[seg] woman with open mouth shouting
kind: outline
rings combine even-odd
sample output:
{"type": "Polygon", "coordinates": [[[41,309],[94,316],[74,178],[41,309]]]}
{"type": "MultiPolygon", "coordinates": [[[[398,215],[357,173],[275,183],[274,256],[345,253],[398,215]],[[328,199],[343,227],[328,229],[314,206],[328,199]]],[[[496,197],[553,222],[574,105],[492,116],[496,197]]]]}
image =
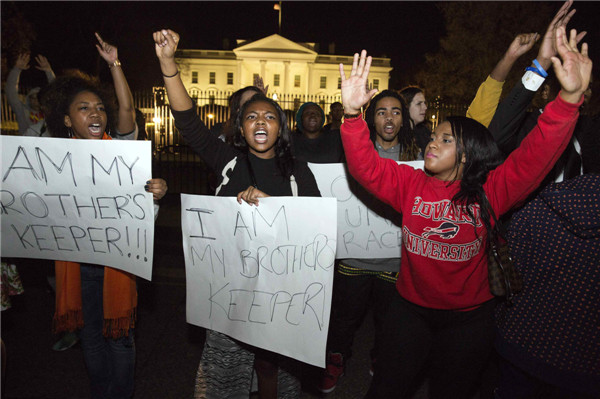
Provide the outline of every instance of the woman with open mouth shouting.
{"type": "MultiPolygon", "coordinates": [[[[78,330],[85,362],[90,380],[92,398],[131,398],[134,390],[135,350],[134,329],[136,319],[137,299],[136,279],[134,275],[114,268],[99,265],[60,261],[55,261],[56,275],[56,312],[54,318],[54,332],[78,330]]],[[[58,78],[48,87],[41,100],[46,113],[47,126],[53,137],[96,140],[136,139],[138,130],[136,125],[132,96],[119,60],[116,47],[107,43],[96,33],[98,54],[108,63],[113,80],[117,104],[113,104],[111,93],[103,88],[98,81],[79,71],[58,78]]],[[[150,179],[144,188],[147,192],[151,192],[155,201],[166,195],[167,185],[163,179],[150,179]]],[[[155,203],[155,217],[159,206],[155,203]]]]}
{"type": "MultiPolygon", "coordinates": [[[[296,161],[292,156],[289,131],[284,112],[276,102],[259,93],[250,98],[240,109],[235,124],[234,147],[227,145],[212,134],[197,115],[196,108],[183,85],[174,56],[180,36],[171,30],[164,29],[153,33],[156,53],[159,60],[175,124],[188,144],[220,176],[220,184],[216,191],[217,196],[236,196],[239,202],[245,201],[253,205],[258,205],[259,198],[270,196],[321,196],[314,177],[305,162],[296,161]]],[[[249,397],[253,365],[258,377],[259,398],[300,397],[300,381],[288,374],[278,380],[278,372],[284,362],[291,360],[275,353],[240,343],[223,334],[208,330],[206,342],[197,376],[195,397],[249,397]]]]}

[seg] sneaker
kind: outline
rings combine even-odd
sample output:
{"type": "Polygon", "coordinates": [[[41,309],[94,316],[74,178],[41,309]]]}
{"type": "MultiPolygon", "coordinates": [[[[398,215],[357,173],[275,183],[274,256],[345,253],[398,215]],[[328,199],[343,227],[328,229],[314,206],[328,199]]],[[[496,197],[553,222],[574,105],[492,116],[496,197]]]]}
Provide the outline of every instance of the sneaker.
{"type": "Polygon", "coordinates": [[[68,349],[72,347],[79,341],[78,334],[75,332],[66,332],[61,338],[61,339],[54,344],[52,348],[55,351],[63,351],[68,349]]]}
{"type": "Polygon", "coordinates": [[[321,379],[317,388],[321,393],[329,393],[333,391],[336,387],[339,377],[343,376],[344,372],[343,355],[339,353],[329,353],[327,359],[327,363],[326,368],[323,372],[321,379]]]}

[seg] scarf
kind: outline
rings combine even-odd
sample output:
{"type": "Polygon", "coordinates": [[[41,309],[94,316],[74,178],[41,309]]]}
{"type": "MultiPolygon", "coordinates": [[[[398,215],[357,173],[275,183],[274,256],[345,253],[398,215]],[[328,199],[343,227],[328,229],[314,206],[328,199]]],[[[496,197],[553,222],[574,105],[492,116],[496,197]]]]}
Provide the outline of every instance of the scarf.
{"type": "MultiPolygon", "coordinates": [[[[137,302],[137,293],[135,276],[129,273],[108,267],[104,267],[103,296],[103,336],[115,339],[128,335],[129,330],[135,326],[137,302]]],[[[75,262],[61,261],[55,261],[56,281],[56,309],[53,321],[53,329],[55,333],[63,331],[72,331],[83,327],[80,264],[75,262]]],[[[102,140],[110,140],[111,138],[108,134],[104,133],[102,140]]]]}

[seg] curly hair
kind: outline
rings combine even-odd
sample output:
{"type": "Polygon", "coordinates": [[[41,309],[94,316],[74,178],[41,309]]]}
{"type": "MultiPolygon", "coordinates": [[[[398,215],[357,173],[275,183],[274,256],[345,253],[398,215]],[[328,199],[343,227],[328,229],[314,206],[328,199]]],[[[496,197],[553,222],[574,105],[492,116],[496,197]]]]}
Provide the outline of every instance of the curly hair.
{"type": "Polygon", "coordinates": [[[66,138],[71,137],[70,129],[64,124],[64,117],[69,114],[70,107],[75,98],[79,93],[86,92],[91,92],[97,95],[103,102],[107,115],[107,133],[115,131],[116,121],[116,103],[114,99],[114,95],[107,89],[102,86],[97,78],[93,78],[80,71],[74,70],[67,75],[56,78],[43,92],[40,100],[42,106],[46,113],[45,118],[49,130],[53,137],[66,138]]]}
{"type": "Polygon", "coordinates": [[[369,127],[371,141],[375,143],[377,133],[376,130],[374,121],[377,104],[381,99],[389,97],[397,99],[401,103],[402,125],[398,134],[398,139],[400,147],[399,161],[410,161],[418,159],[421,150],[417,144],[414,135],[410,126],[408,108],[403,98],[393,90],[383,90],[371,100],[368,107],[365,112],[365,119],[369,127]]]}
{"type": "Polygon", "coordinates": [[[481,219],[487,231],[487,244],[497,240],[497,227],[491,228],[491,220],[497,223],[497,218],[484,192],[483,185],[486,181],[490,172],[502,163],[504,159],[502,154],[488,129],[480,123],[470,118],[462,116],[449,116],[445,121],[450,123],[453,136],[456,140],[457,145],[456,158],[456,169],[464,155],[465,159],[459,192],[453,197],[452,202],[463,207],[471,218],[475,220],[473,209],[476,204],[480,204],[481,219]]]}
{"type": "Polygon", "coordinates": [[[293,174],[294,168],[294,159],[291,148],[291,134],[287,122],[287,118],[284,112],[277,102],[267,97],[261,91],[252,97],[240,108],[235,121],[235,130],[233,138],[233,145],[241,151],[248,152],[248,145],[241,133],[243,122],[243,116],[247,107],[252,104],[258,102],[265,102],[271,105],[276,109],[279,119],[279,137],[275,145],[275,156],[277,165],[284,177],[288,178],[293,174]]]}

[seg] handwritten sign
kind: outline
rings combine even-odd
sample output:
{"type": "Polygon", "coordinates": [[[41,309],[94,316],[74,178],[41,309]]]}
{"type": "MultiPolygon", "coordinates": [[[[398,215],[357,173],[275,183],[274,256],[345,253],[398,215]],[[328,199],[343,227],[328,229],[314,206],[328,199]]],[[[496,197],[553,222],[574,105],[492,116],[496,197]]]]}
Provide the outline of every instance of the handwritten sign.
{"type": "MultiPolygon", "coordinates": [[[[322,197],[333,197],[337,199],[338,208],[337,259],[352,258],[359,259],[392,258],[400,257],[402,242],[401,219],[399,213],[388,205],[381,202],[359,185],[348,172],[345,164],[308,164],[314,175],[321,193],[322,197]]],[[[412,161],[410,162],[400,162],[423,170],[424,161],[412,161]]]]}
{"type": "Polygon", "coordinates": [[[151,177],[151,142],[106,140],[82,140],[28,137],[0,136],[2,146],[0,203],[2,256],[73,261],[111,266],[151,280],[154,234],[154,212],[152,196],[144,191],[145,182],[151,177]]]}
{"type": "Polygon", "coordinates": [[[221,332],[241,341],[315,365],[325,367],[326,342],[330,312],[336,242],[336,202],[333,198],[291,197],[272,197],[261,199],[258,207],[238,203],[234,197],[195,196],[182,194],[182,224],[186,271],[187,295],[187,322],[221,332]]]}

